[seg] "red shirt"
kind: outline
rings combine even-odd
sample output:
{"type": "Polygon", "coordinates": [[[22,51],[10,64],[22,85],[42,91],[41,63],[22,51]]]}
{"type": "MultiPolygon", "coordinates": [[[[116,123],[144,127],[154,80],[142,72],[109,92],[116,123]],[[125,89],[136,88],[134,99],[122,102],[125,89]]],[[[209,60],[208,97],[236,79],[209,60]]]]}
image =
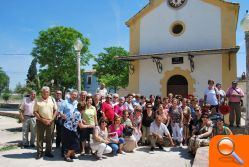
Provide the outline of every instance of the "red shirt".
{"type": "Polygon", "coordinates": [[[112,104],[110,103],[104,102],[102,105],[102,111],[107,119],[109,120],[107,121],[113,121],[114,119],[114,114],[115,116],[114,111],[112,104]]]}

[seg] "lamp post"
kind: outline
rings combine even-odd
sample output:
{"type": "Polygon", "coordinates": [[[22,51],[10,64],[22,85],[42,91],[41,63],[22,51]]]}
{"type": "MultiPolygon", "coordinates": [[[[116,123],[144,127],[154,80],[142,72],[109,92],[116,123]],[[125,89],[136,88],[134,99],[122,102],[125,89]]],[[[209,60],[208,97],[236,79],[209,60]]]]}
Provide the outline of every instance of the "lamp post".
{"type": "Polygon", "coordinates": [[[246,127],[245,125],[246,130],[245,133],[248,134],[249,132],[249,16],[248,11],[246,11],[246,15],[245,16],[242,20],[241,23],[241,27],[245,33],[246,52],[246,99],[247,103],[246,108],[246,127]]]}
{"type": "Polygon", "coordinates": [[[80,59],[81,49],[83,48],[83,44],[81,40],[79,38],[75,41],[74,46],[74,48],[76,52],[77,56],[77,88],[80,93],[81,90],[81,74],[80,63],[80,59]]]}

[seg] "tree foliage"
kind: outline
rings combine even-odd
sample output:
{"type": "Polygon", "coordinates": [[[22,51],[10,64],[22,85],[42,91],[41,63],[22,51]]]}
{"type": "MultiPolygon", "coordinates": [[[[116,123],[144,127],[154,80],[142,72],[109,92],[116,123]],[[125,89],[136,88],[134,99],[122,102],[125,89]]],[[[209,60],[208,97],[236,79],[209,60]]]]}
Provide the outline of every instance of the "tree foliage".
{"type": "Polygon", "coordinates": [[[9,98],[10,100],[11,95],[10,91],[7,89],[5,89],[2,95],[2,97],[6,104],[7,103],[8,103],[9,98]]]}
{"type": "Polygon", "coordinates": [[[81,65],[86,65],[92,56],[88,51],[88,47],[90,44],[89,39],[84,37],[81,33],[72,28],[59,26],[57,27],[53,27],[39,33],[39,37],[34,41],[35,47],[33,48],[32,55],[36,59],[40,66],[38,77],[39,77],[39,81],[41,85],[51,85],[51,80],[54,80],[54,88],[63,90],[70,88],[76,88],[77,75],[76,70],[76,53],[73,47],[75,40],[79,38],[82,42],[84,46],[81,51],[81,65]]]}
{"type": "Polygon", "coordinates": [[[37,60],[38,59],[34,58],[31,63],[30,67],[29,67],[27,76],[26,85],[27,86],[23,87],[22,92],[25,92],[25,89],[35,90],[38,91],[40,89],[39,80],[37,73],[37,60]]]}
{"type": "Polygon", "coordinates": [[[96,73],[99,80],[101,82],[105,83],[107,87],[111,88],[115,91],[121,87],[124,88],[128,85],[128,79],[129,75],[128,62],[120,61],[114,58],[117,56],[128,56],[128,53],[124,48],[120,47],[110,47],[108,48],[104,48],[105,52],[100,53],[97,58],[95,58],[96,63],[95,70],[96,68],[96,73]]]}
{"type": "Polygon", "coordinates": [[[1,67],[0,68],[0,94],[1,94],[3,90],[8,89],[9,83],[9,78],[7,74],[3,71],[1,67]]]}
{"type": "Polygon", "coordinates": [[[14,90],[14,93],[17,93],[23,95],[29,93],[32,89],[33,88],[23,85],[19,82],[16,86],[14,90]]]}
{"type": "Polygon", "coordinates": [[[27,83],[31,82],[36,80],[37,74],[37,66],[36,68],[37,63],[37,59],[35,57],[32,61],[30,66],[28,70],[27,79],[27,83]]]}

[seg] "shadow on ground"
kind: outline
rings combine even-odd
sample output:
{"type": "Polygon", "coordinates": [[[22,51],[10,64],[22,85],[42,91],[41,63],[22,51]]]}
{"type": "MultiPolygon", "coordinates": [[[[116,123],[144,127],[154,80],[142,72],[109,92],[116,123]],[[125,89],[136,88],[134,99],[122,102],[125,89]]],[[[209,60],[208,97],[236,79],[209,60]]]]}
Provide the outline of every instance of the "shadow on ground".
{"type": "Polygon", "coordinates": [[[16,127],[18,128],[13,128],[5,129],[5,131],[12,132],[22,132],[22,127],[16,127]]]}
{"type": "Polygon", "coordinates": [[[1,155],[4,157],[12,159],[31,159],[35,158],[36,153],[30,152],[26,153],[16,154],[7,154],[1,155]]]}
{"type": "Polygon", "coordinates": [[[188,153],[188,149],[187,148],[175,147],[171,147],[169,151],[170,152],[179,152],[180,157],[185,159],[190,160],[191,165],[193,165],[194,160],[194,156],[188,153]]]}

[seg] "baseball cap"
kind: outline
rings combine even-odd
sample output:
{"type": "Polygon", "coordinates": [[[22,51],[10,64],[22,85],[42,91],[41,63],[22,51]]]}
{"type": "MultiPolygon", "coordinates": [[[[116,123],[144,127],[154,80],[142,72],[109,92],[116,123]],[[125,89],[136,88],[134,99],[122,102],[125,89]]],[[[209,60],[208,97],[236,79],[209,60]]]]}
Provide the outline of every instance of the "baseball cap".
{"type": "Polygon", "coordinates": [[[231,82],[233,83],[231,84],[235,84],[239,83],[235,80],[231,82]]]}

